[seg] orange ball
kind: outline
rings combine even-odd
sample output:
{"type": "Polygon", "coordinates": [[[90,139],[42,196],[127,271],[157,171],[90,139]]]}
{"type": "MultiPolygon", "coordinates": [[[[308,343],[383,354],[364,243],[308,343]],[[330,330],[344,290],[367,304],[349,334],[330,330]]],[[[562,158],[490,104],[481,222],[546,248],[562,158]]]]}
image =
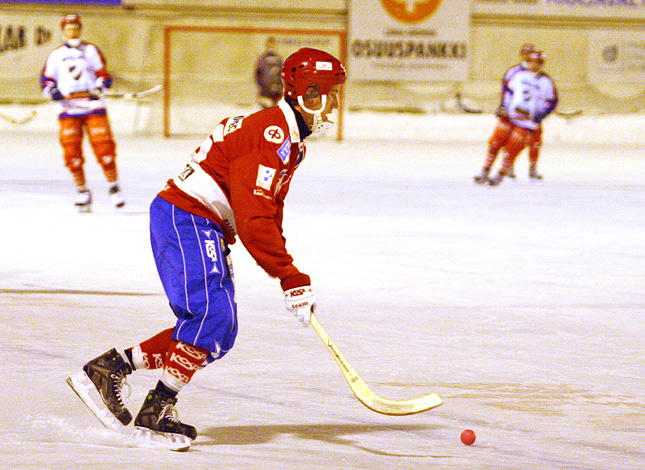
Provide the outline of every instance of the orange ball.
{"type": "Polygon", "coordinates": [[[461,434],[460,438],[462,443],[469,446],[473,444],[476,440],[476,436],[475,432],[469,429],[465,429],[461,434]]]}

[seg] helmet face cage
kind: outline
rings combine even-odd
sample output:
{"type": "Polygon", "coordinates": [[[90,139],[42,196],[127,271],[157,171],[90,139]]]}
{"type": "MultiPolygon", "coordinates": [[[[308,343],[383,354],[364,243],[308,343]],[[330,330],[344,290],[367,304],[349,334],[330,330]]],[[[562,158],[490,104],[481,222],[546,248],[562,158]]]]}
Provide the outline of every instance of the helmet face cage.
{"type": "Polygon", "coordinates": [[[61,30],[63,30],[67,24],[77,24],[81,29],[82,27],[82,23],[79,15],[75,14],[70,14],[65,16],[64,16],[61,21],[60,26],[61,30]]]}
{"type": "Polygon", "coordinates": [[[543,53],[540,51],[533,51],[529,56],[529,60],[535,61],[541,65],[543,64],[545,59],[544,58],[543,53]]]}
{"type": "Polygon", "coordinates": [[[285,95],[296,100],[300,96],[304,97],[328,94],[332,87],[344,83],[346,79],[346,70],[340,61],[332,55],[320,50],[309,48],[301,48],[286,59],[283,65],[281,76],[285,86],[285,95]]]}

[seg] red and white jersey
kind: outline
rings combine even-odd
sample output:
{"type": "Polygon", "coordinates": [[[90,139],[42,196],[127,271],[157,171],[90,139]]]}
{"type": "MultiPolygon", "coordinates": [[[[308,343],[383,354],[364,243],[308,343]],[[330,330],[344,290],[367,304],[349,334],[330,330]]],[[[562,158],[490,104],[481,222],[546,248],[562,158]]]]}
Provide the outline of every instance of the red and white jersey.
{"type": "Polygon", "coordinates": [[[508,86],[510,80],[517,72],[522,71],[527,69],[525,62],[521,62],[509,68],[505,74],[502,80],[501,101],[500,105],[503,106],[506,99],[510,93],[508,86]]]}
{"type": "Polygon", "coordinates": [[[61,115],[84,115],[105,109],[105,103],[103,99],[93,100],[89,99],[89,93],[97,87],[107,88],[111,87],[111,78],[106,69],[106,61],[100,50],[93,44],[82,41],[76,48],[66,44],[62,45],[50,53],[41,74],[41,86],[43,93],[47,98],[51,96],[49,92],[54,85],[66,99],[57,102],[61,115]]]}
{"type": "MultiPolygon", "coordinates": [[[[180,175],[170,180],[159,195],[169,202],[186,211],[212,220],[220,225],[228,243],[234,243],[236,234],[256,262],[271,276],[282,280],[300,277],[293,287],[303,285],[302,274],[293,264],[293,259],[287,251],[282,233],[283,206],[294,172],[305,156],[305,146],[301,137],[295,112],[283,98],[278,106],[265,109],[247,116],[230,117],[221,121],[215,129],[192,154],[192,160],[180,175]]],[[[290,288],[288,283],[282,282],[283,288],[290,288]]]]}
{"type": "Polygon", "coordinates": [[[509,94],[504,96],[504,106],[507,110],[511,122],[523,128],[533,130],[538,128],[542,119],[554,110],[557,104],[558,97],[555,85],[550,76],[542,72],[534,73],[528,70],[519,70],[508,81],[509,94]]]}
{"type": "Polygon", "coordinates": [[[521,62],[509,68],[505,74],[503,80],[503,84],[507,84],[512,76],[516,73],[520,71],[527,70],[527,66],[525,62],[521,62]]]}

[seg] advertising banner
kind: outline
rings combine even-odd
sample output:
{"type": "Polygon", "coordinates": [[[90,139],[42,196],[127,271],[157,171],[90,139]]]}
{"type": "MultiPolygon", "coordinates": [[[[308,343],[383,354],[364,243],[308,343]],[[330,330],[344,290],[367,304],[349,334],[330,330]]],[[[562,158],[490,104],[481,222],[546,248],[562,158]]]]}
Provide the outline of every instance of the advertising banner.
{"type": "Polygon", "coordinates": [[[31,83],[38,91],[39,74],[50,51],[61,43],[59,25],[60,17],[42,14],[16,14],[0,13],[0,81],[13,82],[23,81],[31,83]]]}
{"type": "Polygon", "coordinates": [[[498,16],[528,16],[537,18],[546,17],[584,19],[645,19],[645,0],[473,0],[472,6],[474,14],[486,14],[498,16]]]}
{"type": "Polygon", "coordinates": [[[468,77],[470,49],[469,36],[470,0],[351,0],[349,7],[348,44],[348,73],[353,80],[399,81],[465,81],[468,77]]]}
{"type": "Polygon", "coordinates": [[[625,32],[614,30],[596,30],[588,33],[588,73],[590,82],[645,83],[645,33],[625,32]]]}
{"type": "Polygon", "coordinates": [[[36,4],[62,4],[71,5],[90,6],[121,5],[122,0],[0,0],[0,4],[5,3],[13,3],[36,4]]]}

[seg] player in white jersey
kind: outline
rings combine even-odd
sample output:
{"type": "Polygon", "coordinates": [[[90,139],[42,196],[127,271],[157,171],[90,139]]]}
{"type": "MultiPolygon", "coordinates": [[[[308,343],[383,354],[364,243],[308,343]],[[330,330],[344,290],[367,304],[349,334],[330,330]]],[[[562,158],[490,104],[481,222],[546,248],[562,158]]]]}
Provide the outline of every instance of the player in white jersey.
{"type": "MultiPolygon", "coordinates": [[[[508,86],[509,80],[518,72],[528,69],[527,61],[531,53],[537,50],[533,44],[526,43],[519,49],[520,62],[512,66],[506,71],[502,80],[502,84],[500,96],[500,104],[495,113],[498,118],[497,127],[502,128],[507,127],[507,113],[504,104],[510,92],[508,86]]],[[[489,172],[497,157],[499,152],[502,148],[502,144],[497,139],[491,138],[488,149],[487,161],[481,173],[473,178],[476,183],[482,184],[488,181],[489,172]]],[[[541,140],[541,131],[535,133],[529,144],[529,160],[537,162],[541,140]]],[[[514,165],[509,170],[507,177],[515,178],[514,165]]]]}
{"type": "Polygon", "coordinates": [[[105,103],[102,97],[103,91],[111,86],[112,79],[106,68],[106,61],[100,50],[94,45],[80,39],[82,25],[80,17],[74,14],[64,16],[60,23],[65,43],[50,53],[41,74],[41,85],[43,96],[56,102],[59,110],[60,140],[63,149],[65,164],[72,174],[78,193],[75,204],[82,212],[89,212],[91,207],[91,193],[86,184],[82,145],[84,128],[86,129],[92,149],[109,185],[109,193],[114,204],[118,209],[126,205],[120,191],[116,161],[116,148],[107,115],[105,103]]]}
{"type": "MultiPolygon", "coordinates": [[[[543,54],[539,51],[535,51],[530,54],[527,64],[527,69],[516,71],[508,80],[499,114],[500,120],[496,126],[492,136],[489,141],[489,151],[481,175],[475,178],[475,182],[482,183],[488,182],[492,186],[499,184],[510,171],[518,154],[535,138],[535,134],[541,131],[541,123],[557,106],[558,97],[555,85],[551,77],[541,70],[544,62],[543,54]],[[500,148],[505,148],[506,154],[499,172],[494,178],[488,179],[488,174],[498,152],[500,148]]],[[[533,179],[540,179],[536,167],[537,162],[531,161],[529,176],[533,179]]]]}
{"type": "MultiPolygon", "coordinates": [[[[528,68],[527,61],[531,53],[537,50],[534,44],[526,43],[519,49],[520,62],[507,70],[502,81],[502,88],[500,105],[495,115],[499,117],[504,115],[504,109],[503,105],[504,101],[504,97],[508,92],[508,88],[507,86],[510,79],[513,75],[519,71],[525,70],[528,68]]],[[[507,176],[512,178],[516,177],[514,170],[514,166],[512,166],[507,176]]],[[[537,147],[533,145],[529,144],[529,154],[535,149],[536,152],[539,147],[539,141],[537,147]]],[[[498,155],[496,151],[494,155],[498,155]]]]}

